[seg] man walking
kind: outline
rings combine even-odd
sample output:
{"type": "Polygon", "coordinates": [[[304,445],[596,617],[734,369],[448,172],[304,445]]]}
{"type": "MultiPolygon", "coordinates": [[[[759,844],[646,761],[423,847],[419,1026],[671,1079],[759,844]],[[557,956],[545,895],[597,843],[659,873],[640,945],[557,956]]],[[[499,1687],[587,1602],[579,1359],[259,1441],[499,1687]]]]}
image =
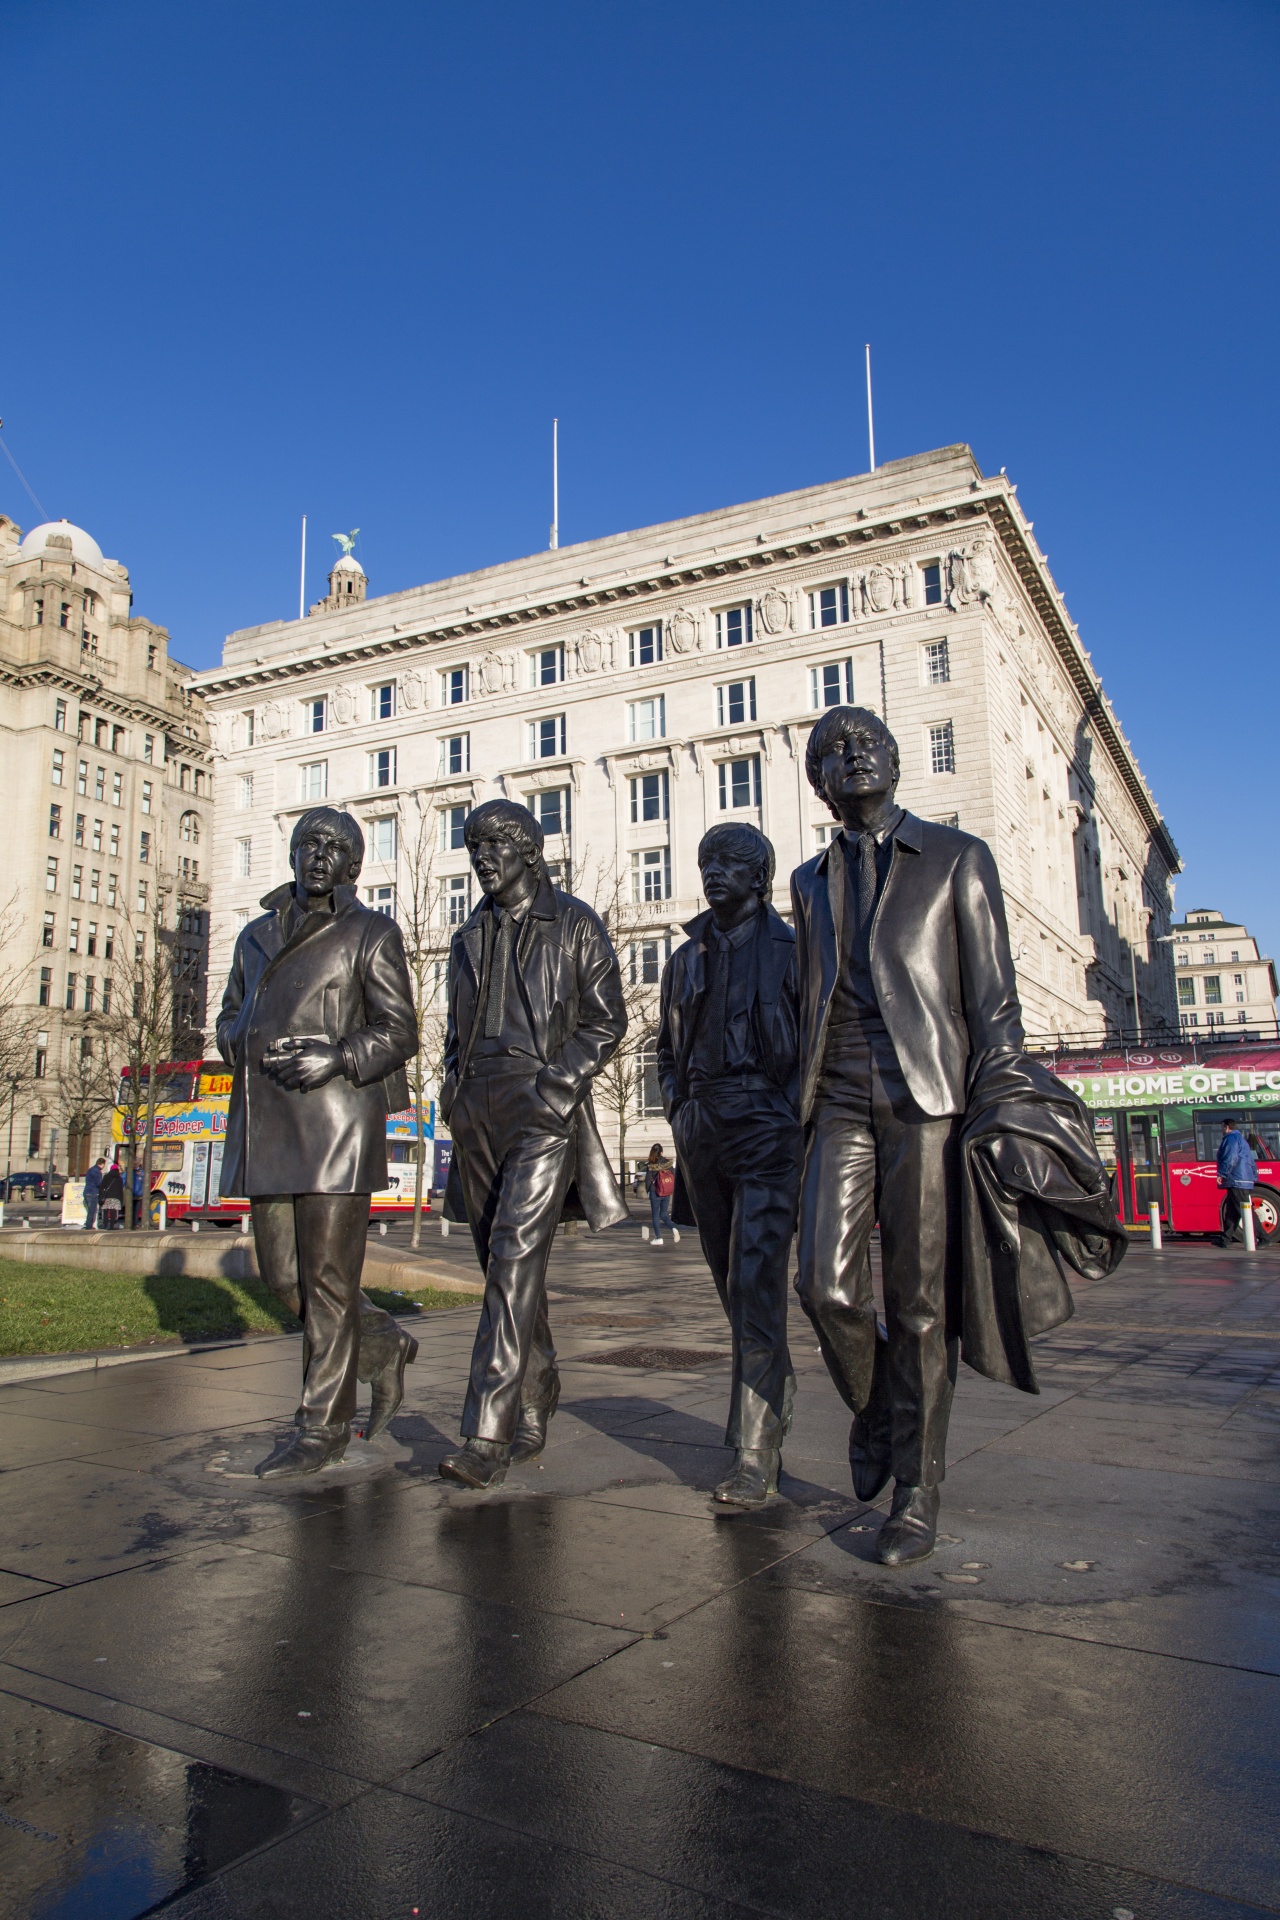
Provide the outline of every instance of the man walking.
{"type": "Polygon", "coordinates": [[[734,1467],[713,1495],[722,1505],[761,1506],[776,1490],[794,1383],[786,1336],[788,1255],[795,1229],[803,1144],[798,1112],[798,998],[795,937],[769,903],[775,867],[774,847],[748,823],[712,827],[700,843],[698,859],[709,910],[685,924],[690,939],[672,954],[663,975],[657,1065],[684,1186],[732,1333],[733,1375],[726,1444],[735,1450],[734,1467]]]}
{"type": "Polygon", "coordinates": [[[84,1201],[86,1214],[84,1230],[94,1230],[99,1206],[101,1184],[107,1163],[104,1156],[99,1158],[86,1173],[84,1183],[84,1201]]]}
{"type": "Polygon", "coordinates": [[[461,1423],[465,1445],[440,1464],[441,1475],[477,1490],[501,1483],[511,1463],[533,1460],[542,1452],[560,1389],[547,1313],[545,1275],[555,1229],[574,1180],[583,1212],[597,1231],[627,1217],[595,1124],[590,1082],[616,1051],[627,1025],[617,958],[601,920],[585,903],[552,887],[543,860],[543,830],[530,811],[513,802],[494,800],[470,813],[465,840],[484,899],[452,941],[448,969],[448,1016],[441,1109],[454,1141],[445,1216],[469,1221],[486,1286],[461,1423]]]}
{"type": "Polygon", "coordinates": [[[1252,1205],[1252,1192],[1256,1183],[1257,1163],[1249,1144],[1233,1119],[1223,1118],[1222,1135],[1216,1157],[1218,1187],[1226,1189],[1222,1212],[1222,1230],[1218,1241],[1223,1247],[1243,1239],[1244,1210],[1252,1205]]]}

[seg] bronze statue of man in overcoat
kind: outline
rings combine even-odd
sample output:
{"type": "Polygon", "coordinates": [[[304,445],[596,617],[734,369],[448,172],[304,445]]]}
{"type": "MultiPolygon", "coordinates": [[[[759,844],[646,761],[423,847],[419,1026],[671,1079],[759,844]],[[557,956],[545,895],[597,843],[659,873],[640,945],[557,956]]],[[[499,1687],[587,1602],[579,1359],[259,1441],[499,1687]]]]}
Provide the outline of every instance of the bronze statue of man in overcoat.
{"type": "Polygon", "coordinates": [[[511,1462],[531,1461],[542,1452],[560,1391],[547,1312],[545,1277],[554,1233],[573,1184],[585,1218],[597,1230],[627,1217],[595,1123],[590,1084],[621,1042],[627,1023],[617,958],[604,926],[589,905],[552,887],[543,859],[543,829],[529,810],[513,802],[494,800],[472,811],[465,825],[466,842],[484,899],[452,940],[448,968],[448,1017],[441,1110],[454,1138],[446,1216],[469,1221],[486,1286],[461,1424],[465,1446],[441,1461],[441,1475],[476,1489],[500,1484],[511,1462]]]}
{"type": "Polygon", "coordinates": [[[365,854],[362,831],[352,815],[324,806],[302,814],[289,843],[294,879],[264,897],[266,912],[239,935],[217,1026],[218,1050],[233,1069],[221,1187],[224,1196],[248,1196],[260,1272],[265,1283],[304,1323],[303,1390],[294,1432],[257,1471],[271,1480],[313,1472],[341,1457],[348,1445],[360,1378],[373,1385],[369,1439],[385,1428],[402,1400],[404,1366],[416,1356],[416,1343],[360,1292],[372,1193],[387,1187],[386,1119],[410,1102],[404,1063],[418,1051],[418,1027],[400,932],[394,920],[361,904],[354,885],[365,854]]]}

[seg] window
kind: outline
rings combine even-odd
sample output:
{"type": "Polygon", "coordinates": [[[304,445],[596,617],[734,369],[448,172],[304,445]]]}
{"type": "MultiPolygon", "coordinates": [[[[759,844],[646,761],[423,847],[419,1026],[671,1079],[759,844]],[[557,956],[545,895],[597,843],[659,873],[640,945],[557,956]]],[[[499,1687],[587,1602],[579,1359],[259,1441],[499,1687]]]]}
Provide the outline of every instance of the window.
{"type": "MultiPolygon", "coordinates": [[[[255,715],[253,710],[247,710],[242,717],[243,723],[244,745],[251,748],[255,743],[255,715]]],[[[150,758],[149,754],[145,757],[150,758]]]]}
{"type": "Polygon", "coordinates": [[[37,1080],[41,1080],[47,1077],[47,1048],[38,1046],[34,1053],[34,1070],[33,1077],[37,1080]]]}
{"type": "Polygon", "coordinates": [[[51,1003],[51,993],[52,971],[51,967],[45,966],[40,969],[38,996],[38,1004],[42,1007],[48,1007],[51,1003]]]}
{"type": "Polygon", "coordinates": [[[929,727],[929,771],[934,774],[952,774],[956,771],[953,722],[949,721],[929,727]]]}
{"type": "Polygon", "coordinates": [[[849,598],[847,581],[814,591],[808,595],[811,627],[815,629],[834,626],[847,623],[849,619],[849,598]]]}
{"type": "Polygon", "coordinates": [[[716,641],[717,648],[732,647],[752,642],[753,637],[752,609],[749,603],[715,613],[716,641]]]}
{"type": "Polygon", "coordinates": [[[1213,1006],[1221,1005],[1223,998],[1221,980],[1220,975],[1204,976],[1204,996],[1206,1004],[1213,1006]]]}
{"type": "Polygon", "coordinates": [[[560,645],[532,651],[529,656],[530,668],[530,686],[534,688],[557,684],[564,679],[564,648],[560,645]]]}
{"type": "Polygon", "coordinates": [[[112,823],[110,830],[110,856],[117,860],[120,856],[120,823],[112,823]]]}
{"type": "Polygon", "coordinates": [[[461,666],[443,672],[441,676],[441,702],[446,706],[466,703],[469,698],[469,667],[461,666]]]}
{"type": "Polygon", "coordinates": [[[51,779],[51,784],[61,787],[64,783],[65,761],[65,754],[63,749],[55,749],[52,756],[51,779]]]}
{"type": "Polygon", "coordinates": [[[87,795],[88,763],[82,759],[78,761],[77,782],[77,793],[83,796],[87,795]]]}
{"type": "Polygon", "coordinates": [[[114,909],[118,903],[117,897],[118,877],[114,872],[108,875],[108,899],[107,904],[114,909]]]}
{"type": "Polygon", "coordinates": [[[1183,952],[1179,952],[1176,957],[1177,964],[1180,966],[1188,965],[1190,958],[1189,953],[1183,952]]]}
{"type": "Polygon", "coordinates": [[[153,785],[151,781],[143,781],[141,788],[141,810],[144,815],[152,814],[153,785]]]}
{"type": "Polygon", "coordinates": [[[53,892],[57,890],[58,874],[58,859],[51,855],[47,860],[46,867],[46,891],[53,892]]]}
{"type": "Polygon", "coordinates": [[[376,818],[370,823],[369,838],[370,853],[374,860],[384,863],[392,863],[397,859],[398,844],[397,821],[394,816],[376,818]]]}
{"type": "Polygon", "coordinates": [[[1244,976],[1238,973],[1233,976],[1233,984],[1238,987],[1244,986],[1244,976]]]}
{"type": "Polygon", "coordinates": [[[642,1118],[662,1116],[664,1107],[658,1069],[656,1041],[647,1039],[639,1048],[637,1054],[638,1080],[638,1110],[642,1118]]]}
{"type": "Polygon", "coordinates": [[[112,789],[112,805],[119,808],[122,804],[122,773],[116,770],[113,774],[112,789]]]}
{"type": "Polygon", "coordinates": [[[44,601],[43,597],[36,597],[33,602],[34,610],[34,624],[41,627],[44,623],[44,601]]]}
{"type": "Polygon", "coordinates": [[[630,799],[630,819],[633,824],[650,821],[665,820],[669,817],[669,773],[661,772],[635,776],[629,779],[630,799]]]}
{"type": "Polygon", "coordinates": [[[103,821],[99,818],[95,818],[93,824],[92,838],[91,843],[93,851],[100,853],[103,849],[103,821]]]}
{"type": "Polygon", "coordinates": [[[933,816],[935,823],[957,829],[959,828],[959,819],[958,812],[933,816]]]}
{"type": "Polygon", "coordinates": [[[240,878],[249,878],[252,873],[252,839],[247,837],[236,840],[236,864],[235,868],[236,876],[240,878]]]}
{"type": "Polygon", "coordinates": [[[304,764],[300,767],[300,797],[304,800],[324,800],[327,796],[327,760],[304,764]]]}
{"type": "Polygon", "coordinates": [[[826,847],[840,830],[840,822],[831,822],[818,825],[813,828],[815,844],[819,849],[826,847]]]}
{"type": "Polygon", "coordinates": [[[740,725],[757,720],[755,678],[716,686],[717,724],[722,727],[740,725]]]}
{"type": "MultiPolygon", "coordinates": [[[[254,795],[254,776],[250,774],[240,776],[237,785],[237,803],[240,810],[247,810],[252,807],[254,795]]],[[[149,782],[144,789],[149,797],[149,782]]],[[[149,811],[149,803],[144,810],[149,811]]]]}
{"type": "Polygon", "coordinates": [[[810,690],[811,704],[814,708],[821,709],[854,702],[852,658],[846,658],[810,668],[810,690]]]}
{"type": "Polygon", "coordinates": [[[926,643],[922,648],[922,661],[925,685],[947,684],[951,679],[949,657],[949,642],[945,638],[936,642],[926,643]]]}
{"type": "Polygon", "coordinates": [[[69,920],[68,935],[68,950],[73,953],[78,953],[80,936],[80,921],[78,917],[73,917],[69,920]]]}
{"type": "Polygon", "coordinates": [[[941,566],[939,561],[922,563],[921,570],[923,585],[924,602],[926,606],[941,604],[942,598],[941,566]]]}
{"type": "Polygon", "coordinates": [[[463,850],[465,846],[465,824],[469,809],[464,803],[440,809],[441,849],[446,852],[463,850]]]}
{"type": "Polygon", "coordinates": [[[570,830],[570,813],[571,791],[567,786],[543,791],[526,796],[526,803],[542,827],[545,836],[567,834],[570,830]]]}
{"type": "Polygon", "coordinates": [[[1226,1014],[1222,1012],[1210,1012],[1206,1014],[1206,1024],[1211,1027],[1216,1025],[1220,1026],[1225,1024],[1226,1014]]]}
{"type": "MultiPolygon", "coordinates": [[[[1247,1015],[1245,1011],[1240,1011],[1237,1015],[1237,1021],[1242,1024],[1247,1022],[1247,1015]]],[[[1244,996],[1237,995],[1238,1000],[1244,996]]]]}
{"type": "Polygon", "coordinates": [[[383,884],[366,889],[366,902],[373,911],[382,913],[394,919],[396,906],[395,893],[395,886],[391,884],[383,884]]]}
{"type": "Polygon", "coordinates": [[[468,773],[470,769],[469,734],[464,733],[456,735],[443,737],[440,743],[440,775],[445,776],[468,773]]]}
{"type": "Polygon", "coordinates": [[[33,1115],[29,1120],[28,1143],[28,1158],[37,1158],[41,1155],[42,1140],[43,1116],[33,1115]]]}
{"type": "Polygon", "coordinates": [[[150,733],[144,733],[143,759],[146,764],[154,763],[154,736],[150,733]]]}
{"type": "Polygon", "coordinates": [[[572,872],[571,863],[566,860],[545,861],[546,872],[551,885],[565,892],[572,892],[572,872]]]}
{"type": "Polygon", "coordinates": [[[43,948],[52,948],[54,943],[55,923],[55,916],[53,912],[45,912],[43,916],[42,939],[41,943],[43,948]]]}
{"type": "Polygon", "coordinates": [[[668,847],[633,852],[631,857],[632,897],[634,903],[652,902],[668,899],[671,893],[670,854],[668,847]]]}
{"type": "Polygon", "coordinates": [[[249,921],[249,909],[241,908],[236,910],[233,916],[233,922],[235,930],[237,936],[245,930],[249,921]]]}
{"type": "Polygon", "coordinates": [[[59,698],[55,703],[55,715],[54,722],[55,730],[65,732],[67,719],[67,700],[59,698]]]}
{"type": "Polygon", "coordinates": [[[77,979],[77,973],[70,971],[66,974],[65,1010],[73,1011],[75,1004],[75,995],[77,979]]]}
{"type": "Polygon", "coordinates": [[[758,754],[748,757],[720,763],[718,771],[719,783],[719,803],[722,810],[759,807],[760,801],[760,763],[758,754]]]}
{"type": "Polygon", "coordinates": [[[630,632],[628,636],[629,650],[629,663],[632,668],[661,663],[663,656],[662,627],[657,623],[630,632]]]}
{"type": "Polygon", "coordinates": [[[372,788],[387,788],[396,785],[397,752],[393,746],[375,751],[368,756],[368,785],[372,788]]]}
{"type": "Polygon", "coordinates": [[[632,985],[659,985],[665,963],[670,953],[670,936],[629,943],[629,980],[632,985]]]}
{"type": "Polygon", "coordinates": [[[528,723],[528,758],[535,759],[556,757],[566,752],[566,716],[561,714],[540,719],[528,723]]]}
{"type": "Polygon", "coordinates": [[[94,921],[89,921],[88,926],[85,949],[87,956],[92,957],[97,957],[98,933],[98,923],[94,921]]]}
{"type": "Polygon", "coordinates": [[[179,836],[182,841],[188,843],[198,843],[200,836],[200,824],[198,815],[193,811],[188,810],[181,815],[179,826],[179,836]]]}
{"type": "Polygon", "coordinates": [[[60,617],[59,624],[62,629],[69,628],[70,612],[71,612],[70,603],[64,602],[60,602],[60,617]]]}
{"type": "Polygon", "coordinates": [[[186,763],[181,763],[179,771],[179,786],[181,791],[191,791],[191,766],[186,763]]]}
{"type": "Polygon", "coordinates": [[[115,930],[113,925],[107,925],[103,951],[105,959],[110,960],[114,958],[114,938],[115,930]]]}
{"type": "Polygon", "coordinates": [[[1179,1007],[1189,1007],[1195,1005],[1195,981],[1193,977],[1177,979],[1178,1001],[1179,1007]]]}
{"type": "Polygon", "coordinates": [[[60,804],[54,803],[50,805],[49,814],[48,837],[56,839],[61,839],[62,808],[60,804]]]}
{"type": "Polygon", "coordinates": [[[84,986],[83,1011],[87,1013],[93,1013],[94,1007],[96,982],[94,976],[85,975],[84,986]]]}
{"type": "Polygon", "coordinates": [[[304,732],[319,733],[325,731],[327,706],[326,698],[322,697],[314,698],[304,703],[304,732]]]}
{"type": "MultiPolygon", "coordinates": [[[[1213,964],[1215,960],[1214,950],[1202,951],[1199,957],[1199,962],[1213,964]]],[[[1206,937],[1202,935],[1202,939],[1206,937]]]]}
{"type": "Polygon", "coordinates": [[[71,897],[78,900],[82,897],[82,882],[83,868],[79,865],[74,865],[72,870],[71,897]]]}
{"type": "Polygon", "coordinates": [[[627,708],[628,720],[628,739],[633,742],[665,738],[665,696],[660,695],[655,698],[629,703],[627,708]]]}
{"type": "Polygon", "coordinates": [[[443,885],[441,897],[441,922],[445,928],[461,926],[468,919],[471,909],[470,893],[471,875],[466,874],[449,877],[443,885]]]}
{"type": "Polygon", "coordinates": [[[100,802],[105,801],[105,777],[106,771],[104,767],[100,765],[95,768],[94,798],[100,802]]]}
{"type": "Polygon", "coordinates": [[[101,872],[97,869],[90,869],[89,901],[96,904],[100,901],[101,872]]]}
{"type": "Polygon", "coordinates": [[[151,847],[151,833],[147,830],[142,830],[140,834],[139,849],[139,861],[144,864],[149,863],[151,847]]]}
{"type": "Polygon", "coordinates": [[[1231,950],[1231,961],[1234,963],[1239,961],[1240,955],[1238,950],[1231,950]]]}
{"type": "Polygon", "coordinates": [[[389,719],[395,716],[396,708],[394,681],[374,686],[370,691],[370,718],[376,721],[389,719]]]}
{"type": "Polygon", "coordinates": [[[139,914],[146,914],[148,910],[148,881],[144,878],[140,878],[137,885],[136,909],[139,914]]]}

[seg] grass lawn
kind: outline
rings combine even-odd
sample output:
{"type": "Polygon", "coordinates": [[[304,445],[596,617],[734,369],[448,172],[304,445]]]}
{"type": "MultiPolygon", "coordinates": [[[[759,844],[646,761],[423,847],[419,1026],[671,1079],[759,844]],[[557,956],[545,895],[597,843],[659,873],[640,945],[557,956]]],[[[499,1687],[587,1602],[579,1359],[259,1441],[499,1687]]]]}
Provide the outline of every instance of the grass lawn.
{"type": "MultiPolygon", "coordinates": [[[[258,1281],[136,1274],[110,1274],[68,1266],[35,1266],[0,1258],[0,1355],[44,1354],[109,1348],[177,1345],[205,1340],[241,1337],[249,1333],[292,1331],[299,1325],[258,1281]]],[[[367,1288],[373,1302],[401,1316],[465,1306],[478,1309],[477,1296],[426,1289],[409,1294],[367,1288]]]]}

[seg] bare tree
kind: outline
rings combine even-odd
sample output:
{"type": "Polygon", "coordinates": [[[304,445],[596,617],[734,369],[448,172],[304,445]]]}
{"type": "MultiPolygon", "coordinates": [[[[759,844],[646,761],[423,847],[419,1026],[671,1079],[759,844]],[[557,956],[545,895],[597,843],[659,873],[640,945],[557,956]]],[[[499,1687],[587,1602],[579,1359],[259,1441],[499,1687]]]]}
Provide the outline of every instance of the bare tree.
{"type": "MultiPolygon", "coordinates": [[[[98,1018],[98,1027],[108,1042],[110,1060],[119,1068],[123,1081],[127,1165],[126,1180],[130,1195],[142,1139],[144,1223],[148,1224],[154,1140],[155,1108],[160,1098],[157,1083],[159,1065],[171,1057],[174,1025],[174,978],[173,931],[165,918],[173,890],[158,880],[147,910],[128,917],[119,935],[110,988],[110,1004],[98,1018]]],[[[133,1206],[125,1206],[126,1224],[133,1226],[133,1206]]]]}
{"type": "Polygon", "coordinates": [[[117,1078],[111,1066],[109,1045],[106,1035],[97,1030],[98,1015],[86,1020],[79,1034],[70,1033],[65,1037],[66,1057],[60,1061],[53,1079],[55,1110],[67,1136],[67,1163],[69,1171],[73,1162],[73,1144],[84,1141],[116,1104],[117,1078]]]}
{"type": "MultiPolygon", "coordinates": [[[[627,871],[605,857],[594,861],[586,848],[578,881],[579,891],[600,916],[619,957],[627,1030],[617,1050],[593,1081],[593,1097],[610,1115],[616,1128],[620,1193],[626,1198],[626,1146],[630,1123],[643,1116],[646,1062],[657,1037],[660,1009],[660,964],[651,964],[644,955],[645,936],[637,931],[637,917],[627,892],[627,871]]],[[[665,943],[660,937],[650,935],[662,953],[665,943]]]]}
{"type": "Polygon", "coordinates": [[[415,1121],[415,1180],[412,1247],[419,1248],[421,1241],[426,1142],[424,1117],[431,1088],[438,1091],[442,1078],[447,1015],[441,1002],[450,931],[440,925],[442,892],[436,866],[440,830],[432,809],[415,794],[416,816],[403,824],[401,849],[405,882],[398,901],[399,917],[404,935],[419,1036],[419,1049],[408,1067],[415,1121]]]}

